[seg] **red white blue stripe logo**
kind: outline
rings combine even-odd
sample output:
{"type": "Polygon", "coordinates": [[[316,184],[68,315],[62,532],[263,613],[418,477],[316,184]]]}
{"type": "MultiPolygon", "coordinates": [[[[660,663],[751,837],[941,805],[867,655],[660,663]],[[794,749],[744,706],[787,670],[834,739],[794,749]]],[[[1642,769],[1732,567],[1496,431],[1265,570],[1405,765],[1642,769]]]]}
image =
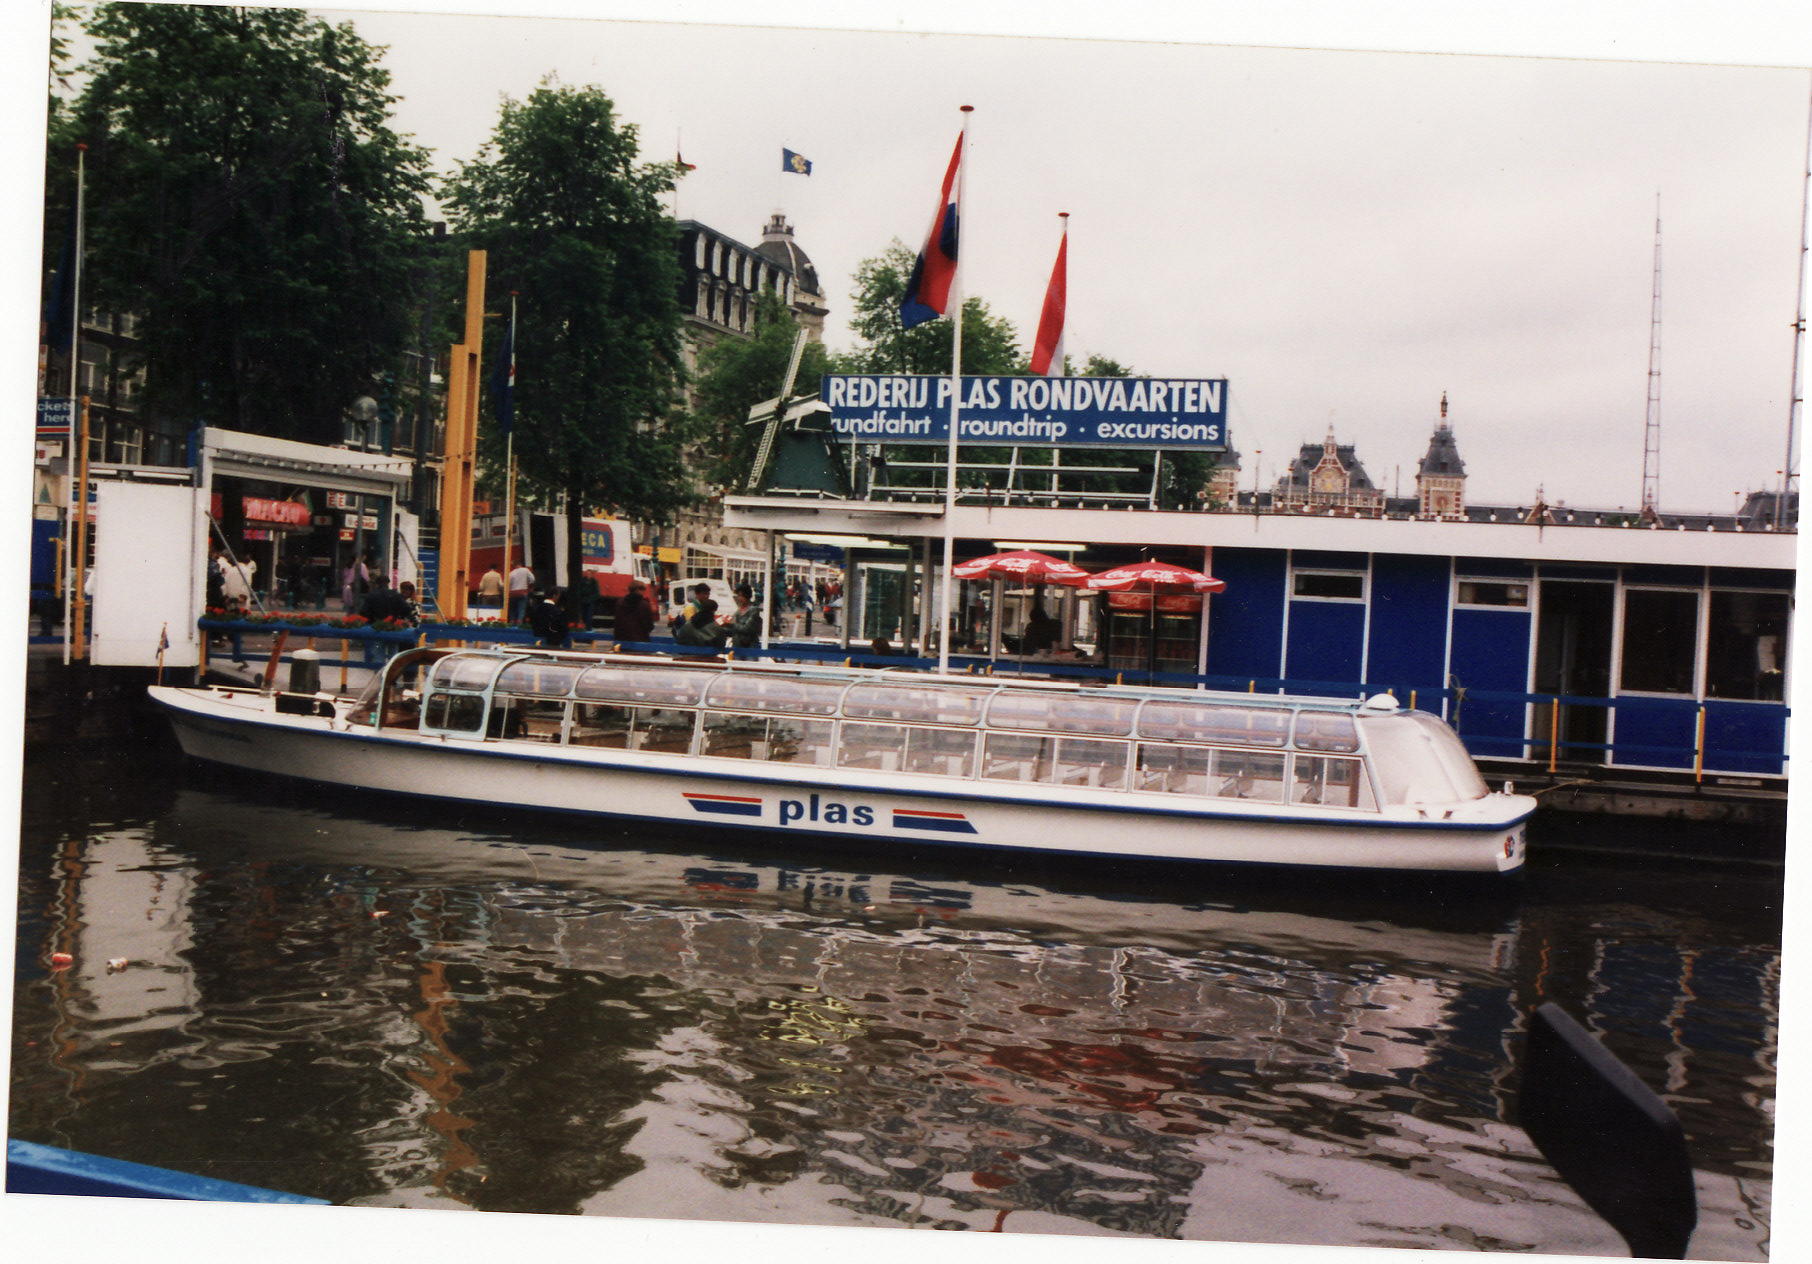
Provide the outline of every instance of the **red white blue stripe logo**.
{"type": "Polygon", "coordinates": [[[762,814],[763,799],[757,797],[730,796],[695,793],[682,793],[684,797],[696,812],[715,815],[758,817],[762,814]]]}
{"type": "Polygon", "coordinates": [[[908,809],[893,809],[893,828],[956,834],[974,834],[978,832],[962,813],[932,811],[908,809]]]}

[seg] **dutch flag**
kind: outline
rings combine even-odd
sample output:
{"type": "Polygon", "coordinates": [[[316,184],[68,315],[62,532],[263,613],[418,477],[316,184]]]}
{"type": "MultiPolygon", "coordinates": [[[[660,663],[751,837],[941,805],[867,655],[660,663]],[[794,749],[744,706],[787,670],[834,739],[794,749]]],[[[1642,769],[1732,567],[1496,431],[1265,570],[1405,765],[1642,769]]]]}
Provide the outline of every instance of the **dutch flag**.
{"type": "Polygon", "coordinates": [[[936,211],[924,246],[917,258],[901,306],[902,326],[909,329],[924,322],[947,314],[957,265],[959,229],[958,203],[960,186],[958,179],[962,155],[963,141],[960,133],[944,178],[936,211]]]}

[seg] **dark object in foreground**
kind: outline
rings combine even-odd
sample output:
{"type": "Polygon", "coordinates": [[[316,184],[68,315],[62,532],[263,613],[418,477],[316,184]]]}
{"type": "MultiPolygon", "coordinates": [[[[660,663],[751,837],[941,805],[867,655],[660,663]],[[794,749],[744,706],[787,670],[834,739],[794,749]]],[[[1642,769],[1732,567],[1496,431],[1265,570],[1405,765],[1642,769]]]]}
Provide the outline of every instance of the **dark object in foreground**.
{"type": "Polygon", "coordinates": [[[282,1192],[79,1152],[8,1139],[5,1189],[8,1194],[39,1194],[151,1198],[191,1201],[324,1204],[327,1200],[282,1192]]]}
{"type": "Polygon", "coordinates": [[[1684,1258],[1696,1221],[1696,1193],[1683,1128],[1670,1108],[1570,1015],[1553,1003],[1544,1003],[1531,1016],[1518,1104],[1521,1125],[1551,1164],[1589,1206],[1624,1237],[1635,1257],[1684,1258]]]}

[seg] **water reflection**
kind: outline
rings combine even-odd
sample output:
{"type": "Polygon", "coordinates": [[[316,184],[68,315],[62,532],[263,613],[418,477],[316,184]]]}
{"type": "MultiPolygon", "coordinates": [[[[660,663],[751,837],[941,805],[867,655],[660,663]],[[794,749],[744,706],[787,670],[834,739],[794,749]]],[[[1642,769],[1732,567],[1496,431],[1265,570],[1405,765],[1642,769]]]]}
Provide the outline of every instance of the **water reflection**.
{"type": "Polygon", "coordinates": [[[1153,881],[1095,871],[1032,881],[1002,867],[852,870],[844,857],[759,851],[730,839],[704,850],[543,821],[505,829],[427,807],[312,808],[311,796],[194,784],[153,802],[143,818],[69,830],[29,819],[22,953],[13,1135],[351,1202],[770,1221],[1617,1253],[1621,1243],[1558,1184],[1507,1117],[1518,1015],[1551,998],[1578,1012],[1682,1112],[1716,1209],[1698,1252],[1754,1259],[1765,1236],[1779,930],[1756,929],[1754,892],[1695,893],[1582,871],[1532,876],[1529,901],[1403,916],[1336,893],[1228,895],[1206,878],[1153,881]]]}

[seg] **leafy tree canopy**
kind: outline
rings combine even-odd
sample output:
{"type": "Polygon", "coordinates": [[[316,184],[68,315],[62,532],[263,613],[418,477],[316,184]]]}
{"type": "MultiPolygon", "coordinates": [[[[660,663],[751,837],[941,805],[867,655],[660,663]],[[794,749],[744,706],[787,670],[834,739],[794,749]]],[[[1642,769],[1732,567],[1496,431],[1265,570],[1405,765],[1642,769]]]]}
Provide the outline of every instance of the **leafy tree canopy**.
{"type": "MultiPolygon", "coordinates": [[[[725,338],[701,355],[693,431],[703,456],[705,476],[719,485],[738,486],[750,468],[760,441],[761,427],[748,425],[749,409],[780,394],[799,329],[797,320],[770,287],[757,296],[753,338],[725,338]]],[[[822,344],[809,340],[804,347],[791,395],[796,397],[817,392],[821,376],[830,370],[830,357],[822,344]]]]}
{"type": "MultiPolygon", "coordinates": [[[[946,319],[928,321],[909,330],[901,327],[900,307],[916,258],[915,253],[896,238],[882,254],[862,261],[855,275],[852,327],[862,344],[838,361],[838,371],[858,373],[947,373],[951,371],[954,322],[946,319]]],[[[999,375],[1025,372],[1026,360],[1017,343],[1017,331],[1011,322],[993,315],[984,301],[971,296],[963,302],[963,372],[967,375],[999,375]]]]}
{"type": "MultiPolygon", "coordinates": [[[[677,231],[660,202],[675,173],[671,162],[637,166],[637,128],[619,120],[612,100],[598,87],[570,88],[549,80],[522,101],[505,99],[494,134],[473,161],[462,163],[441,194],[468,245],[486,250],[490,311],[508,312],[510,293],[517,294],[515,453],[526,490],[550,497],[563,495],[572,510],[607,508],[637,518],[666,519],[691,496],[681,454],[685,431],[678,405],[684,371],[681,353],[677,231]]],[[[481,456],[501,469],[504,444],[494,427],[481,425],[481,456]]],[[[571,581],[578,580],[580,512],[569,513],[571,581]]],[[[503,330],[494,323],[487,333],[486,360],[492,361],[503,330]]]]}
{"type": "MultiPolygon", "coordinates": [[[[342,411],[411,346],[411,270],[424,226],[421,197],[428,189],[426,153],[389,131],[388,73],[378,64],[382,50],[363,42],[348,25],[332,26],[299,10],[117,3],[98,6],[86,27],[97,46],[67,134],[89,144],[84,303],[141,317],[148,380],[143,405],[151,415],[314,441],[337,440],[342,411]]],[[[59,174],[49,191],[52,208],[72,205],[73,155],[50,156],[59,174]]]]}

